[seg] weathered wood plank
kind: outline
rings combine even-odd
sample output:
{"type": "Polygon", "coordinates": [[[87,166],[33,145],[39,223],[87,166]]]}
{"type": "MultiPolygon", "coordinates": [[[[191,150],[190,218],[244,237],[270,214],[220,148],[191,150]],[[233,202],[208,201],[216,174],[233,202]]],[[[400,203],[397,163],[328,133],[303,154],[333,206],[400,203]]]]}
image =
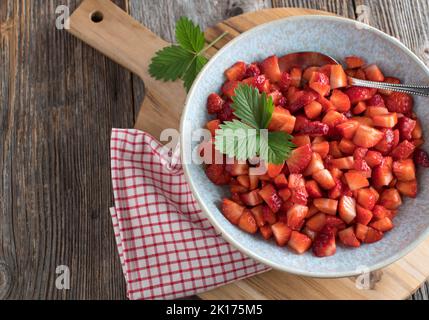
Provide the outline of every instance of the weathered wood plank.
{"type": "Polygon", "coordinates": [[[298,0],[272,0],[272,7],[292,7],[313,9],[322,10],[330,12],[346,17],[351,18],[355,18],[354,4],[352,0],[320,0],[316,1],[298,0]]]}
{"type": "MultiPolygon", "coordinates": [[[[65,32],[55,29],[56,5],[67,4],[72,11],[80,1],[19,1],[7,0],[0,2],[1,45],[0,50],[1,73],[0,145],[2,152],[0,159],[0,202],[0,298],[19,299],[82,299],[87,298],[100,299],[125,298],[124,282],[115,245],[108,208],[112,202],[110,176],[109,143],[111,127],[131,127],[133,123],[133,105],[130,73],[116,65],[65,32]],[[57,265],[68,265],[71,272],[71,291],[57,290],[55,286],[56,270],[57,265]]],[[[116,1],[124,8],[125,1],[116,1]]]]}

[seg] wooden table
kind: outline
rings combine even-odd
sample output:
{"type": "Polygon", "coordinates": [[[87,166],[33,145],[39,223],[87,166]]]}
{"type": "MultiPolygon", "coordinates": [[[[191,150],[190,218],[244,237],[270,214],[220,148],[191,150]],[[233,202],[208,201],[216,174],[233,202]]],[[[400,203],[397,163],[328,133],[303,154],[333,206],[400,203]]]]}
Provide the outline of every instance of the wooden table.
{"type": "MultiPolygon", "coordinates": [[[[55,29],[55,8],[64,3],[73,11],[79,4],[79,0],[22,1],[14,0],[1,0],[0,5],[0,201],[0,299],[125,299],[125,285],[116,250],[108,208],[112,205],[109,153],[109,140],[111,127],[132,127],[144,93],[143,84],[139,79],[63,31],[55,29]],[[58,290],[55,285],[56,267],[63,264],[70,268],[70,290],[58,290]]],[[[173,41],[174,22],[184,14],[205,27],[235,15],[264,8],[288,6],[321,9],[351,18],[363,17],[359,12],[370,10],[370,24],[398,38],[429,64],[429,0],[321,0],[317,1],[295,0],[237,0],[233,1],[187,0],[114,0],[117,4],[166,40],[173,41]]],[[[428,299],[428,284],[411,297],[417,299],[428,299]]]]}

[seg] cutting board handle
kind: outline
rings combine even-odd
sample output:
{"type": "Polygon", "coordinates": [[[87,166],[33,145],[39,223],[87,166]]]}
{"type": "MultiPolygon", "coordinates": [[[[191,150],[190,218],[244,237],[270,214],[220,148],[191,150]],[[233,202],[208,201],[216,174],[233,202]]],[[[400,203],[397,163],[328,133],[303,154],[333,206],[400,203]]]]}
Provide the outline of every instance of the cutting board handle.
{"type": "Polygon", "coordinates": [[[149,77],[147,70],[151,59],[156,51],[169,44],[161,39],[130,16],[124,11],[109,0],[85,0],[73,13],[69,19],[70,27],[69,32],[126,68],[140,76],[144,81],[149,77]]]}

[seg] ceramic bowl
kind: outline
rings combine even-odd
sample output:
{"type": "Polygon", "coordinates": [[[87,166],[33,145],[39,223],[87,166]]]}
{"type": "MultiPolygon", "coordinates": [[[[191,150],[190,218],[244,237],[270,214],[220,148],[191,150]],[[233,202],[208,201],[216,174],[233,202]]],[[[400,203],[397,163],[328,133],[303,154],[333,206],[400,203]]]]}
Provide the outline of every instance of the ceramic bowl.
{"type": "MultiPolygon", "coordinates": [[[[344,56],[355,55],[363,57],[369,62],[378,64],[386,75],[398,77],[406,83],[429,83],[429,70],[414,54],[396,39],[376,29],[349,19],[326,16],[298,16],[275,21],[259,26],[244,33],[230,42],[212,58],[199,75],[189,93],[181,122],[181,146],[194,149],[199,142],[192,140],[192,133],[204,127],[209,118],[205,108],[207,96],[212,92],[218,92],[224,80],[223,71],[239,60],[250,63],[274,54],[281,56],[290,52],[309,51],[319,51],[330,55],[340,61],[344,56]]],[[[330,257],[320,258],[313,256],[311,250],[302,255],[297,255],[287,248],[282,248],[275,245],[273,241],[264,241],[262,237],[245,233],[225,219],[220,210],[221,199],[229,194],[227,188],[217,187],[208,180],[201,165],[194,164],[190,161],[189,152],[183,152],[182,157],[184,170],[194,194],[206,216],[227,241],[245,254],[273,268],[295,274],[314,277],[342,277],[360,274],[364,270],[370,271],[384,267],[405,255],[428,236],[429,226],[429,170],[418,171],[419,181],[419,193],[416,199],[405,198],[397,216],[394,221],[396,227],[385,235],[381,241],[354,249],[348,249],[338,244],[336,254],[330,257]]],[[[415,96],[415,110],[423,124],[429,123],[428,99],[415,96]]]]}

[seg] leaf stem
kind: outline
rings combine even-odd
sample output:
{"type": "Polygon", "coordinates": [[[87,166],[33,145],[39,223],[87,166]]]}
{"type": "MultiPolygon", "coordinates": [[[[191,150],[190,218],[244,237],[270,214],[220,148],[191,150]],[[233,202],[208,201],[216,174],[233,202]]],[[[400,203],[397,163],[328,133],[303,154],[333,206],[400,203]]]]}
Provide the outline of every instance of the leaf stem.
{"type": "Polygon", "coordinates": [[[218,37],[214,40],[202,50],[197,54],[200,55],[205,52],[210,48],[212,47],[224,37],[229,33],[227,32],[222,33],[219,37],[218,37]]]}

